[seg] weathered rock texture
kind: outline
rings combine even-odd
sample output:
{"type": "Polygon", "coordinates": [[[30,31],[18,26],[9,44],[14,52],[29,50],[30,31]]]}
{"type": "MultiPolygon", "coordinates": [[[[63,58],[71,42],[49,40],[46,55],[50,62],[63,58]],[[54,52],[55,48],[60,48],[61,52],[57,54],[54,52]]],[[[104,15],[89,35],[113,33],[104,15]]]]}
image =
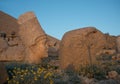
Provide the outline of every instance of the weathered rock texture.
{"type": "Polygon", "coordinates": [[[2,45],[2,47],[0,48],[0,61],[22,61],[24,59],[24,46],[22,44],[18,42],[18,43],[15,43],[13,42],[13,44],[9,45],[8,41],[4,40],[0,38],[0,41],[1,42],[0,45],[2,45]],[[5,42],[3,43],[3,42],[5,42]],[[4,44],[4,45],[3,45],[4,44]]]}
{"type": "Polygon", "coordinates": [[[18,27],[17,20],[14,18],[0,11],[0,61],[22,61],[24,57],[24,46],[22,44],[20,37],[18,35],[18,30],[19,32],[18,27]]]}
{"type": "Polygon", "coordinates": [[[116,51],[116,37],[114,36],[110,36],[109,34],[105,34],[106,42],[106,43],[105,49],[115,49],[116,51]]]}
{"type": "Polygon", "coordinates": [[[108,77],[111,79],[116,79],[119,74],[115,71],[111,71],[109,72],[108,73],[108,77]]]}
{"type": "Polygon", "coordinates": [[[16,19],[9,15],[1,11],[0,12],[0,33],[1,31],[7,33],[9,35],[13,32],[18,32],[18,28],[17,19],[16,19]]]}
{"type": "Polygon", "coordinates": [[[47,35],[47,39],[48,47],[48,55],[51,56],[58,56],[59,46],[60,48],[59,44],[60,46],[60,40],[57,39],[49,35],[47,35]]]}
{"type": "Polygon", "coordinates": [[[109,48],[113,49],[115,45],[114,46],[114,42],[110,43],[107,43],[108,39],[109,38],[110,41],[111,37],[109,37],[108,36],[106,40],[106,37],[102,32],[101,32],[95,28],[93,27],[85,27],[87,28],[83,28],[67,32],[63,37],[60,45],[60,60],[61,68],[65,69],[66,68],[70,65],[73,65],[76,69],[80,67],[80,65],[83,65],[96,63],[96,56],[102,54],[100,52],[107,49],[108,48],[109,48]],[[100,54],[98,54],[99,52],[100,54]]]}
{"type": "Polygon", "coordinates": [[[46,45],[47,37],[45,33],[41,27],[36,17],[33,12],[28,12],[20,16],[18,20],[19,26],[19,34],[21,38],[24,45],[25,45],[26,51],[25,49],[26,56],[25,60],[26,60],[30,63],[39,63],[41,58],[46,57],[47,57],[47,50],[46,45]]]}
{"type": "Polygon", "coordinates": [[[117,46],[117,50],[119,54],[120,52],[120,36],[118,36],[116,40],[117,46]]]}
{"type": "Polygon", "coordinates": [[[44,31],[41,27],[36,17],[32,12],[28,12],[20,16],[18,20],[7,14],[1,11],[0,12],[0,61],[26,61],[30,63],[35,63],[39,62],[42,57],[46,57],[47,55],[52,56],[58,56],[59,43],[60,41],[53,37],[49,35],[46,35],[44,31]],[[48,43],[48,47],[47,45],[48,43]]]}

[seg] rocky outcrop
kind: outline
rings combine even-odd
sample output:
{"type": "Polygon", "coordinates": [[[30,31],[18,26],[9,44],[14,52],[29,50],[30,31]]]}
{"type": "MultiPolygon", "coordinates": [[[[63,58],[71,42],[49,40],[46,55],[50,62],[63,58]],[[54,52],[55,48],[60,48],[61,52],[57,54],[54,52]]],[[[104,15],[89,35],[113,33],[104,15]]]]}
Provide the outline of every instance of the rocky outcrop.
{"type": "Polygon", "coordinates": [[[100,51],[96,54],[97,56],[104,55],[115,55],[117,53],[115,49],[104,49],[100,51]]]}
{"type": "Polygon", "coordinates": [[[19,28],[19,34],[21,38],[23,43],[25,46],[25,55],[26,53],[25,61],[29,62],[30,63],[39,63],[41,58],[49,56],[47,54],[47,49],[46,45],[47,37],[45,33],[41,27],[36,17],[33,12],[28,12],[22,15],[18,18],[19,28]]]}
{"type": "Polygon", "coordinates": [[[18,29],[17,19],[16,19],[13,17],[1,11],[0,12],[0,32],[3,32],[9,35],[13,32],[16,32],[17,35],[18,29]]]}
{"type": "Polygon", "coordinates": [[[44,31],[40,25],[36,17],[33,13],[34,12],[28,12],[22,15],[18,18],[18,20],[7,14],[1,11],[0,12],[0,61],[22,61],[24,60],[25,62],[34,63],[40,62],[40,59],[43,57],[47,57],[47,55],[52,56],[58,56],[58,52],[59,46],[60,41],[57,39],[49,35],[46,35],[44,31]]]}
{"type": "Polygon", "coordinates": [[[7,49],[8,48],[8,44],[7,44],[6,40],[5,40],[2,38],[0,38],[0,53],[7,49]]]}
{"type": "Polygon", "coordinates": [[[24,52],[24,46],[23,45],[18,38],[14,38],[13,40],[8,40],[10,41],[6,40],[2,39],[4,38],[0,38],[0,47],[1,45],[0,50],[0,61],[22,61],[23,60],[25,55],[24,52]]]}
{"type": "Polygon", "coordinates": [[[112,36],[108,34],[104,34],[106,39],[106,47],[105,45],[104,49],[109,49],[107,50],[114,49],[116,50],[116,37],[114,36],[112,36]]]}
{"type": "Polygon", "coordinates": [[[19,32],[18,27],[17,20],[14,18],[0,11],[0,61],[22,61],[24,57],[24,47],[19,36],[18,35],[18,30],[19,32]]]}
{"type": "Polygon", "coordinates": [[[117,46],[117,50],[119,54],[120,52],[120,36],[118,36],[116,40],[117,46]]]}
{"type": "Polygon", "coordinates": [[[18,20],[0,11],[0,61],[14,61],[12,60],[19,61],[23,61],[23,60],[30,63],[39,63],[41,58],[47,57],[50,56],[60,56],[61,67],[64,68],[68,66],[70,64],[74,65],[75,67],[79,67],[79,65],[90,64],[96,62],[96,56],[99,56],[104,54],[111,55],[112,55],[112,59],[116,59],[119,60],[120,58],[120,54],[119,56],[120,50],[120,39],[118,35],[118,37],[109,35],[110,34],[104,34],[95,28],[91,27],[83,28],[75,30],[68,32],[63,36],[61,44],[59,40],[51,36],[46,34],[40,25],[36,17],[33,12],[28,12],[22,15],[18,18],[18,20]],[[60,48],[60,53],[59,50],[59,46],[60,48]]]}
{"type": "Polygon", "coordinates": [[[60,46],[60,40],[57,39],[49,35],[47,35],[47,39],[48,47],[48,55],[51,56],[58,56],[59,46],[60,48],[59,44],[60,46]]]}
{"type": "MultiPolygon", "coordinates": [[[[60,60],[61,68],[63,68],[63,69],[72,64],[75,68],[79,68],[80,65],[92,64],[96,62],[96,54],[98,54],[98,52],[103,51],[106,46],[106,42],[106,38],[104,34],[95,28],[93,27],[85,27],[87,28],[83,28],[67,32],[63,37],[60,45],[60,60]]],[[[108,48],[110,46],[108,45],[107,45],[108,48]]]]}

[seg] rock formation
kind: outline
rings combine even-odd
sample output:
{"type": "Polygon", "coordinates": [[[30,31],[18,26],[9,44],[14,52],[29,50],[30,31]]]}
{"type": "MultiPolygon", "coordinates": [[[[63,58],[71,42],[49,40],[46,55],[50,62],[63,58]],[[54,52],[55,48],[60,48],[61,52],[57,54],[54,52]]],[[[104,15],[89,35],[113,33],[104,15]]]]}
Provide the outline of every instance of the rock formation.
{"type": "Polygon", "coordinates": [[[0,38],[0,60],[3,61],[22,61],[23,60],[25,55],[24,54],[24,47],[19,37],[20,36],[17,36],[13,38],[9,37],[8,37],[5,39],[1,37],[0,38]]]}
{"type": "Polygon", "coordinates": [[[116,51],[116,37],[114,36],[112,36],[108,34],[104,34],[106,39],[106,45],[105,49],[115,49],[116,51]]]}
{"type": "MultiPolygon", "coordinates": [[[[96,63],[96,56],[101,54],[100,52],[104,51],[105,52],[104,50],[107,50],[112,53],[112,51],[110,51],[106,48],[109,48],[114,49],[114,42],[108,43],[107,44],[108,39],[106,39],[106,36],[101,32],[95,28],[91,27],[85,27],[87,28],[83,28],[67,32],[63,37],[60,45],[60,62],[61,68],[65,69],[66,68],[70,65],[73,65],[76,69],[80,67],[80,65],[92,64],[96,63]]],[[[107,37],[110,38],[111,40],[111,37],[107,37]]]]}
{"type": "Polygon", "coordinates": [[[0,11],[0,61],[22,61],[24,57],[24,46],[22,44],[20,37],[18,35],[18,30],[19,32],[18,27],[17,20],[14,18],[0,11]]]}
{"type": "Polygon", "coordinates": [[[60,56],[60,58],[61,68],[65,68],[70,65],[72,65],[76,68],[77,68],[81,65],[90,64],[96,63],[96,58],[97,56],[101,56],[103,54],[111,55],[113,56],[112,59],[120,59],[120,39],[118,35],[118,37],[109,35],[110,34],[104,34],[95,28],[94,27],[90,27],[78,29],[71,31],[68,32],[63,36],[61,44],[59,40],[51,36],[46,34],[42,28],[33,12],[28,12],[22,15],[17,19],[14,18],[0,11],[0,61],[23,61],[31,63],[38,63],[42,60],[40,59],[45,57],[52,56],[60,56]],[[59,52],[59,48],[60,46],[60,50],[59,52]]]}
{"type": "Polygon", "coordinates": [[[21,38],[26,50],[25,49],[26,56],[25,60],[26,60],[30,63],[39,63],[41,58],[49,56],[47,54],[47,49],[46,45],[47,37],[45,33],[41,27],[36,17],[33,12],[28,12],[22,15],[18,18],[19,28],[19,34],[21,38]]]}
{"type": "Polygon", "coordinates": [[[47,35],[48,48],[48,55],[51,56],[58,56],[59,46],[60,48],[59,44],[60,46],[60,40],[57,39],[49,35],[47,35]]]}
{"type": "Polygon", "coordinates": [[[17,19],[16,19],[13,17],[1,11],[0,12],[0,32],[3,32],[9,35],[13,32],[16,32],[17,35],[18,29],[17,19]]]}
{"type": "Polygon", "coordinates": [[[114,36],[112,36],[108,34],[104,34],[106,40],[105,45],[103,49],[103,50],[100,51],[95,55],[99,56],[104,54],[105,55],[112,55],[110,56],[115,55],[117,54],[117,50],[116,37],[114,36]]]}
{"type": "Polygon", "coordinates": [[[117,50],[119,54],[120,52],[120,36],[118,36],[116,40],[117,44],[117,50]]]}
{"type": "Polygon", "coordinates": [[[49,35],[45,34],[44,30],[41,27],[36,17],[32,12],[28,12],[22,15],[18,18],[18,20],[11,16],[1,11],[0,12],[0,61],[26,61],[30,63],[36,63],[41,60],[39,59],[47,56],[47,54],[50,56],[58,56],[58,52],[59,46],[60,41],[53,37],[49,35]],[[45,46],[48,44],[50,46],[45,46]],[[48,49],[48,52],[47,51],[48,49]]]}

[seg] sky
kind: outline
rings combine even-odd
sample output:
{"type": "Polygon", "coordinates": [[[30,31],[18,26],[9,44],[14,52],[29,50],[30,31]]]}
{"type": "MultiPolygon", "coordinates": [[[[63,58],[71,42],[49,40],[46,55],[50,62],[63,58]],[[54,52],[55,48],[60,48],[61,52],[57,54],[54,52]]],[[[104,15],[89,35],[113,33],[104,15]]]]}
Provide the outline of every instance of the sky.
{"type": "Polygon", "coordinates": [[[62,38],[65,33],[66,32],[80,28],[87,27],[96,27],[96,28],[104,33],[108,33],[111,35],[116,35],[114,36],[120,35],[120,0],[0,0],[0,10],[16,18],[18,18],[20,15],[30,11],[33,11],[35,14],[39,22],[46,33],[50,35],[59,39],[63,39],[62,38]]]}

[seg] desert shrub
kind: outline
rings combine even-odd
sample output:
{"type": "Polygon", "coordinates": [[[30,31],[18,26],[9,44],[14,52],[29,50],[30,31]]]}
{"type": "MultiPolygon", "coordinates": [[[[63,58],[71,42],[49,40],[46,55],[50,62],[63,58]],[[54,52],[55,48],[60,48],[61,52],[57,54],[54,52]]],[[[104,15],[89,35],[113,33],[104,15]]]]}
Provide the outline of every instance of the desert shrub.
{"type": "Polygon", "coordinates": [[[53,81],[54,79],[54,83],[52,84],[67,84],[67,82],[68,81],[64,80],[64,75],[63,74],[55,73],[54,76],[53,81]]]}
{"type": "Polygon", "coordinates": [[[69,76],[68,82],[70,82],[72,84],[81,84],[81,81],[77,74],[73,74],[75,75],[69,76]]]}
{"type": "Polygon", "coordinates": [[[39,83],[44,84],[53,84],[53,75],[54,71],[53,73],[50,66],[48,70],[48,67],[47,69],[43,67],[40,65],[35,65],[21,64],[11,64],[6,66],[7,68],[7,69],[9,76],[8,80],[8,84],[41,84],[39,83]]]}
{"type": "Polygon", "coordinates": [[[117,71],[119,75],[120,73],[120,66],[117,66],[115,69],[116,73],[117,71]]]}
{"type": "Polygon", "coordinates": [[[101,63],[100,66],[105,72],[106,70],[106,73],[110,71],[118,71],[116,72],[120,73],[120,67],[118,62],[116,61],[106,61],[108,62],[101,63]]]}
{"type": "Polygon", "coordinates": [[[95,79],[100,80],[106,79],[106,71],[105,71],[101,68],[97,66],[95,67],[94,67],[93,71],[93,75],[95,79]]]}
{"type": "Polygon", "coordinates": [[[120,82],[116,80],[112,79],[107,79],[109,80],[103,80],[98,83],[99,84],[120,84],[120,82]]]}
{"type": "Polygon", "coordinates": [[[48,56],[50,57],[42,58],[42,61],[40,65],[45,68],[47,69],[51,68],[50,67],[54,69],[58,69],[59,67],[60,66],[55,66],[54,64],[54,66],[48,63],[52,60],[55,60],[59,58],[54,56],[48,56]]]}
{"type": "Polygon", "coordinates": [[[108,61],[112,60],[112,55],[103,54],[101,55],[96,57],[96,60],[101,61],[107,61],[110,60],[108,61]]]}
{"type": "Polygon", "coordinates": [[[67,72],[65,71],[59,72],[58,69],[54,68],[57,66],[52,66],[48,64],[44,64],[46,65],[44,67],[43,64],[36,65],[34,64],[30,65],[30,64],[12,63],[10,65],[9,63],[6,67],[9,74],[8,83],[9,84],[71,84],[69,83],[74,84],[80,84],[80,80],[81,81],[77,75],[73,70],[73,72],[69,71],[67,72]]]}
{"type": "Polygon", "coordinates": [[[73,65],[70,65],[66,68],[65,73],[68,78],[67,83],[70,84],[81,84],[81,80],[77,72],[74,68],[73,65]]]}
{"type": "Polygon", "coordinates": [[[93,66],[87,65],[85,66],[81,66],[79,70],[79,75],[86,76],[89,78],[94,78],[100,80],[105,79],[106,75],[105,71],[100,67],[96,65],[91,65],[93,66]]]}

